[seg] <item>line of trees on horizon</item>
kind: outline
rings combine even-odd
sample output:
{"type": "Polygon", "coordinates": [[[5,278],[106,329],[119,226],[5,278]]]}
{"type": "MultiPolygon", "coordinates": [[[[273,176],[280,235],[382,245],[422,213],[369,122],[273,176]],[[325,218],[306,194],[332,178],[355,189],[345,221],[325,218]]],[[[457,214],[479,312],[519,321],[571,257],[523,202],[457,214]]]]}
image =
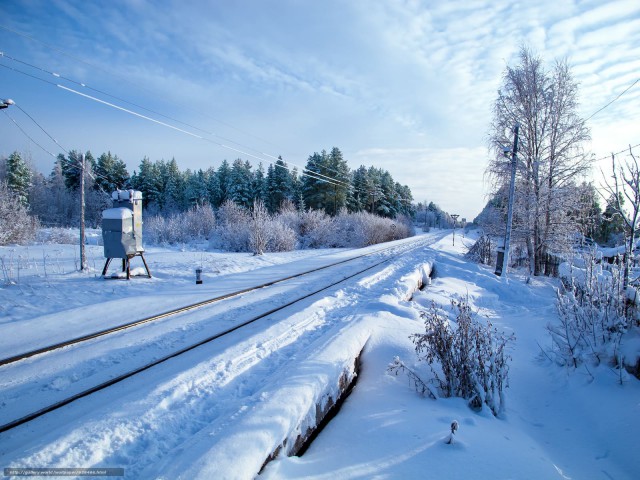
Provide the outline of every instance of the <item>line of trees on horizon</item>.
{"type": "MultiPolygon", "coordinates": [[[[88,226],[100,225],[102,210],[111,207],[111,193],[117,189],[135,189],[142,192],[146,215],[174,215],[207,205],[216,210],[229,200],[249,211],[257,200],[262,203],[270,214],[278,214],[283,204],[292,205],[299,210],[319,210],[330,216],[335,216],[342,211],[351,213],[364,212],[391,219],[401,216],[413,218],[416,212],[410,188],[395,181],[389,172],[381,168],[361,166],[353,171],[349,168],[340,150],[335,147],[328,152],[324,150],[310,155],[303,173],[292,167],[280,157],[265,169],[261,162],[254,168],[249,161],[238,158],[230,163],[226,159],[216,168],[212,166],[204,169],[182,171],[175,159],[152,161],[145,157],[131,175],[124,161],[110,152],[104,153],[96,159],[89,150],[84,155],[85,195],[85,219],[88,226]]],[[[25,157],[16,151],[6,158],[0,158],[0,181],[6,184],[8,194],[30,215],[37,218],[42,225],[61,227],[78,226],[80,221],[79,194],[82,172],[82,152],[74,151],[58,155],[50,175],[46,176],[32,168],[25,157]]],[[[438,217],[446,218],[443,211],[438,217]]]]}

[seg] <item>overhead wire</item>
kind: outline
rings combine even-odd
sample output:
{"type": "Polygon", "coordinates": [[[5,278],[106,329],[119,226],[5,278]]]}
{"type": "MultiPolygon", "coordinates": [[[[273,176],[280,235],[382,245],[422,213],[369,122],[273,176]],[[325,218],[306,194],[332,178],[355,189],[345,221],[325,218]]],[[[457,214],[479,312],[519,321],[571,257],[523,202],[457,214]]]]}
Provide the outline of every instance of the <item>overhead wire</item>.
{"type": "MultiPolygon", "coordinates": [[[[40,123],[36,121],[34,117],[27,112],[17,103],[13,101],[12,105],[15,106],[35,124],[39,127],[39,129],[67,154],[68,159],[61,155],[57,156],[45,148],[29,135],[23,127],[12,117],[5,111],[4,112],[7,116],[26,137],[37,146],[59,162],[63,163],[69,167],[82,170],[82,167],[73,163],[71,159],[71,153],[56,140],[40,123]]],[[[88,168],[87,173],[94,181],[100,178],[108,182],[112,181],[111,179],[88,168]]],[[[106,194],[106,193],[99,184],[99,188],[106,194]]]]}
{"type": "Polygon", "coordinates": [[[70,153],[53,137],[29,114],[18,104],[14,102],[14,105],[20,110],[36,124],[48,137],[66,153],[70,153]]]}
{"type": "MultiPolygon", "coordinates": [[[[103,68],[90,62],[88,62],[67,52],[60,48],[37,39],[29,35],[12,29],[0,24],[0,28],[17,35],[23,37],[40,44],[65,56],[73,60],[105,73],[121,79],[125,82],[137,88],[142,88],[133,82],[127,76],[103,68]]],[[[199,114],[211,119],[215,122],[230,128],[238,132],[249,136],[266,143],[276,146],[269,141],[231,125],[212,116],[211,115],[195,111],[199,114]]]]}
{"type": "Polygon", "coordinates": [[[593,113],[586,119],[585,118],[585,122],[589,120],[602,111],[618,100],[620,98],[639,82],[640,82],[640,78],[638,78],[622,92],[612,100],[602,107],[593,113]]]}
{"type": "Polygon", "coordinates": [[[142,109],[165,118],[211,135],[215,135],[215,134],[207,131],[195,126],[156,111],[111,94],[107,92],[94,88],[84,83],[45,69],[36,65],[24,61],[7,54],[6,52],[0,52],[0,56],[11,60],[42,72],[64,80],[95,92],[142,109]]]}
{"type": "Polygon", "coordinates": [[[31,137],[17,122],[17,121],[4,110],[3,111],[3,112],[16,126],[28,139],[45,152],[54,158],[56,158],[56,156],[51,152],[46,149],[31,137]]]}
{"type": "Polygon", "coordinates": [[[612,155],[614,156],[619,155],[626,152],[630,149],[632,149],[636,148],[640,146],[640,143],[632,146],[631,145],[620,151],[615,153],[612,153],[597,159],[593,161],[595,162],[599,162],[608,159],[610,159],[612,155]]]}
{"type": "MultiPolygon", "coordinates": [[[[193,137],[208,141],[216,145],[236,152],[237,153],[259,160],[264,160],[262,158],[250,153],[222,143],[213,140],[180,128],[115,104],[78,91],[57,83],[30,74],[21,70],[16,69],[0,63],[0,65],[8,69],[70,92],[141,118],[175,130],[193,137]]],[[[305,174],[320,181],[337,185],[349,187],[349,184],[320,173],[309,170],[304,167],[300,167],[305,174]]],[[[44,72],[49,73],[59,78],[65,79],[67,78],[62,76],[25,62],[19,62],[44,72]]],[[[260,152],[261,155],[275,159],[277,158],[264,152],[260,152]]],[[[2,52],[0,52],[1,57],[13,59],[2,52]]],[[[87,86],[83,83],[71,80],[69,80],[78,85],[87,86]]],[[[232,141],[231,142],[253,150],[256,150],[245,146],[232,141]]]]}

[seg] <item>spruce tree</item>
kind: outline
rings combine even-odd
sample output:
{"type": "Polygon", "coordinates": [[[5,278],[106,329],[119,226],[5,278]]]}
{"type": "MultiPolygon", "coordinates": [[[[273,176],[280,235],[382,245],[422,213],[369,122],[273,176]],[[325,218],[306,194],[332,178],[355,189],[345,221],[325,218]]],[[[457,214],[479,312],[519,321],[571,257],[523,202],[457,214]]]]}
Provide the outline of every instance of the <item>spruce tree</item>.
{"type": "Polygon", "coordinates": [[[28,199],[29,190],[31,183],[31,172],[28,166],[19,153],[15,150],[8,158],[6,162],[6,176],[7,186],[12,193],[16,196],[18,200],[23,206],[28,207],[29,204],[28,199]]]}
{"type": "Polygon", "coordinates": [[[208,195],[210,205],[214,208],[219,208],[222,203],[222,193],[220,188],[220,184],[219,180],[218,175],[213,167],[209,167],[206,172],[206,184],[208,195]]]}
{"type": "Polygon", "coordinates": [[[252,177],[251,166],[248,161],[244,162],[240,159],[236,159],[233,163],[230,174],[229,189],[228,195],[231,200],[237,204],[248,209],[252,206],[253,202],[252,189],[252,177]]]}
{"type": "Polygon", "coordinates": [[[130,187],[130,177],[125,164],[117,155],[112,155],[110,151],[103,154],[98,158],[95,170],[95,188],[108,194],[119,189],[126,189],[130,187]]]}
{"type": "Polygon", "coordinates": [[[222,205],[225,201],[229,199],[229,194],[231,178],[231,168],[226,158],[221,164],[217,171],[218,182],[220,195],[218,205],[222,205]]]}
{"type": "Polygon", "coordinates": [[[259,163],[258,166],[253,174],[252,185],[252,198],[254,202],[258,200],[266,204],[267,195],[267,180],[265,177],[265,172],[262,163],[259,163]]]}
{"type": "Polygon", "coordinates": [[[274,213],[278,211],[284,200],[293,200],[294,196],[293,187],[293,179],[287,164],[279,157],[269,172],[267,179],[267,194],[268,198],[267,207],[270,213],[274,213]]]}

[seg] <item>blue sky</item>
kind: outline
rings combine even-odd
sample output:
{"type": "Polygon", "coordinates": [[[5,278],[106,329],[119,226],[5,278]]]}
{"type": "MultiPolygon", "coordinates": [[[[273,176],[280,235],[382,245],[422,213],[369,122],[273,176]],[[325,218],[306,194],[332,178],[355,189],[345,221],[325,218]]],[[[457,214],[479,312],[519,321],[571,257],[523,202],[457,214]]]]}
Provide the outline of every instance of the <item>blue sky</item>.
{"type": "MultiPolygon", "coordinates": [[[[125,160],[131,173],[145,156],[153,160],[176,158],[181,169],[204,169],[238,157],[266,165],[279,155],[291,164],[303,166],[311,153],[338,146],[353,169],[364,163],[389,170],[397,182],[409,185],[416,201],[433,201],[447,211],[471,219],[483,208],[489,188],[483,174],[488,161],[487,139],[492,107],[506,64],[515,64],[519,46],[526,43],[550,64],[556,58],[568,58],[580,87],[580,113],[585,119],[613,99],[640,77],[640,3],[635,0],[604,1],[540,0],[535,2],[477,1],[324,0],[320,1],[228,1],[112,0],[108,1],[2,0],[0,8],[0,98],[11,98],[66,149],[91,150],[96,156],[109,150],[125,160]],[[110,107],[56,86],[57,83],[192,133],[188,134],[110,107]],[[8,56],[87,86],[81,86],[8,58],[8,56]],[[38,80],[5,67],[22,71],[47,81],[38,80]]],[[[597,159],[640,142],[640,82],[589,121],[593,140],[587,147],[597,159]]],[[[37,169],[48,175],[54,160],[24,135],[6,115],[0,113],[0,156],[16,150],[29,153],[37,169]]],[[[61,150],[18,108],[4,110],[39,144],[57,155],[61,150]]],[[[599,168],[610,168],[607,160],[597,163],[593,178],[600,178],[599,168]]]]}

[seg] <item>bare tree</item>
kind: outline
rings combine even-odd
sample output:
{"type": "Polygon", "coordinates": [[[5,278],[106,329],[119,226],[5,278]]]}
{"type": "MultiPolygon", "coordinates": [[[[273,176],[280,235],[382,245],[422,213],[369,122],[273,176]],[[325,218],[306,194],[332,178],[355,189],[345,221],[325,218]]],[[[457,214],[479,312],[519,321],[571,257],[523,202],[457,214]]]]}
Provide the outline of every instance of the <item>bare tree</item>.
{"type": "Polygon", "coordinates": [[[255,200],[253,206],[251,213],[251,227],[249,239],[250,246],[254,255],[262,255],[265,251],[267,247],[269,232],[268,233],[270,218],[269,213],[262,200],[255,200]]]}
{"type": "Polygon", "coordinates": [[[628,287],[630,276],[630,268],[633,257],[633,252],[640,221],[640,167],[630,145],[629,150],[629,159],[623,164],[617,163],[615,157],[612,153],[612,182],[605,180],[604,188],[610,195],[613,200],[612,206],[615,214],[621,218],[623,222],[625,237],[624,278],[624,287],[628,287]],[[624,209],[625,198],[629,205],[629,209],[624,209]]]}
{"type": "Polygon", "coordinates": [[[589,130],[577,113],[578,106],[577,97],[578,89],[566,60],[556,61],[551,72],[545,70],[541,59],[524,47],[520,50],[520,63],[515,67],[507,67],[494,107],[494,119],[491,126],[490,145],[496,156],[490,163],[487,172],[493,180],[495,191],[503,190],[509,180],[510,162],[504,155],[505,146],[510,144],[510,129],[519,124],[519,140],[516,195],[514,207],[514,241],[521,241],[526,244],[532,274],[538,275],[542,273],[546,256],[551,250],[563,250],[576,226],[575,215],[568,215],[578,193],[576,184],[580,176],[590,169],[590,161],[582,148],[582,143],[590,138],[589,130]]]}

